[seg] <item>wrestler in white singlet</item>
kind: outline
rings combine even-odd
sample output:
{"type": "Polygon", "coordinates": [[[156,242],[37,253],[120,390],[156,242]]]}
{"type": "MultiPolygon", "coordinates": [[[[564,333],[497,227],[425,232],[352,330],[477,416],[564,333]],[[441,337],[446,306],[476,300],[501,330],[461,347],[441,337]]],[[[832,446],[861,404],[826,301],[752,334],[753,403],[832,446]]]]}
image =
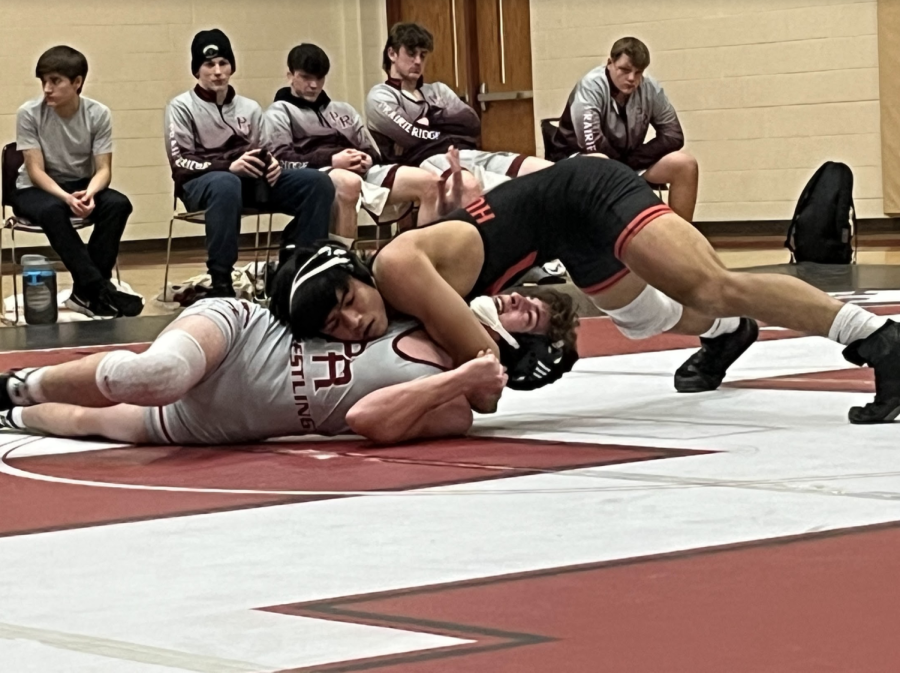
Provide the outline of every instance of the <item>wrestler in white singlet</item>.
{"type": "Polygon", "coordinates": [[[226,338],[226,354],[220,365],[177,402],[163,407],[147,407],[145,419],[153,441],[162,444],[214,444],[242,443],[274,437],[309,434],[335,435],[352,432],[346,422],[346,414],[354,404],[371,392],[392,385],[443,372],[439,365],[403,356],[398,343],[407,335],[424,332],[416,323],[409,321],[392,323],[384,337],[365,343],[347,343],[315,339],[293,342],[289,328],[277,322],[269,311],[255,304],[235,299],[212,299],[199,302],[185,310],[177,319],[198,314],[214,321],[226,338]]]}

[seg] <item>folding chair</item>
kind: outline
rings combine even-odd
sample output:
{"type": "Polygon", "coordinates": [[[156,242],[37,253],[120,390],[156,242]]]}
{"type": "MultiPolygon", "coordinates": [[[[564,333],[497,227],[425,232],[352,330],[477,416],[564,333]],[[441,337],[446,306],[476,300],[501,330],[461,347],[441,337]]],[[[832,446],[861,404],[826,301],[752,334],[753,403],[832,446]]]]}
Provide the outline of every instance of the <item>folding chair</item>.
{"type": "MultiPolygon", "coordinates": [[[[8,143],[0,151],[0,201],[2,205],[3,223],[2,228],[10,231],[13,270],[12,274],[14,294],[15,320],[11,321],[6,318],[5,313],[0,319],[4,324],[19,324],[19,312],[16,265],[16,250],[15,231],[20,231],[43,234],[43,230],[40,226],[31,222],[25,218],[15,214],[13,210],[13,196],[16,190],[16,182],[19,170],[24,162],[24,156],[22,152],[17,150],[16,143],[8,143]],[[8,212],[12,213],[7,217],[8,212]]],[[[92,226],[93,222],[88,219],[71,217],[72,226],[77,230],[92,226]]],[[[2,295],[3,279],[2,263],[0,263],[0,295],[2,295]]],[[[0,232],[0,260],[2,260],[3,250],[2,232],[0,232]]],[[[118,264],[116,266],[116,275],[119,280],[118,264]]]]}
{"type": "MultiPolygon", "coordinates": [[[[205,211],[199,211],[178,213],[178,197],[175,196],[173,202],[173,215],[171,219],[168,233],[164,281],[162,293],[164,300],[167,292],[174,224],[175,220],[196,224],[205,225],[205,211]]],[[[268,215],[268,222],[265,269],[267,273],[270,260],[272,229],[274,212],[256,209],[244,208],[241,213],[241,217],[256,217],[256,227],[254,247],[254,268],[258,267],[260,247],[259,242],[262,216],[268,215]]],[[[243,248],[243,253],[249,250],[243,248]]]]}

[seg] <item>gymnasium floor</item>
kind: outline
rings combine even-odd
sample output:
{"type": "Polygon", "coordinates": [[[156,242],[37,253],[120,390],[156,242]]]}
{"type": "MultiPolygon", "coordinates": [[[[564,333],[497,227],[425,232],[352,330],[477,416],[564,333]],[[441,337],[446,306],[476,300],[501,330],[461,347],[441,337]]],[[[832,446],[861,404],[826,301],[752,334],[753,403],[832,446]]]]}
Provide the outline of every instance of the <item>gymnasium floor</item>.
{"type": "MultiPolygon", "coordinates": [[[[874,393],[870,372],[849,366],[833,343],[772,329],[735,365],[721,391],[681,396],[672,390],[671,374],[695,347],[695,339],[667,336],[629,343],[603,318],[586,318],[579,343],[584,357],[562,381],[535,393],[506,392],[498,414],[480,418],[470,438],[374,449],[360,441],[285,440],[258,445],[209,448],[131,448],[0,433],[0,671],[116,673],[322,671],[568,673],[896,671],[899,658],[896,576],[900,567],[900,426],[850,427],[845,412],[874,393]]],[[[166,315],[35,329],[0,328],[0,369],[59,362],[116,342],[142,348],[170,319],[166,315]]],[[[804,271],[821,286],[887,315],[900,315],[900,274],[895,243],[868,242],[857,269],[804,271]]],[[[770,246],[731,245],[722,255],[731,267],[780,264],[786,255],[770,246]]],[[[145,294],[162,276],[135,264],[122,274],[145,294]]],[[[190,260],[180,265],[175,277],[194,275],[190,260]]]]}

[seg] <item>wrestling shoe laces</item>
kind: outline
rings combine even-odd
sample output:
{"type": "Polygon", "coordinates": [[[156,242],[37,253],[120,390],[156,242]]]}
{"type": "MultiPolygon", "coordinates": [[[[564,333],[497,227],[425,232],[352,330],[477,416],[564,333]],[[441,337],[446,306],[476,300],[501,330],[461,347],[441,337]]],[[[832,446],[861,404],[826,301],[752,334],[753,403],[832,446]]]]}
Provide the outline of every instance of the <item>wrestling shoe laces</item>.
{"type": "Polygon", "coordinates": [[[874,370],[876,391],[874,401],[862,406],[852,407],[847,415],[851,424],[872,424],[893,422],[900,414],[900,323],[890,321],[866,338],[855,341],[844,349],[843,354],[848,361],[859,366],[867,365],[874,370]]]}
{"type": "Polygon", "coordinates": [[[678,392],[689,393],[711,391],[717,389],[723,380],[729,367],[757,340],[759,331],[757,323],[750,318],[742,318],[736,331],[711,338],[700,338],[701,348],[676,370],[674,378],[675,387],[678,392]]]}

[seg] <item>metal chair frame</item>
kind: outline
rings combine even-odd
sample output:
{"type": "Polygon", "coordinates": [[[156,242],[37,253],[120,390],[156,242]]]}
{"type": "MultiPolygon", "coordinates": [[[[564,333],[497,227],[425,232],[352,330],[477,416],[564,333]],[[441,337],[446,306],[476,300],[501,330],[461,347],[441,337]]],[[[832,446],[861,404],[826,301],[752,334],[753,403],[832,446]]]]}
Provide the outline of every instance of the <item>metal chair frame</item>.
{"type": "MultiPolygon", "coordinates": [[[[198,211],[178,213],[178,198],[175,197],[173,205],[173,215],[170,221],[167,240],[166,257],[163,288],[162,292],[164,298],[167,293],[173,235],[174,221],[181,221],[196,224],[205,224],[205,211],[198,211]]],[[[240,217],[256,217],[256,227],[253,251],[254,255],[254,268],[258,267],[260,247],[261,220],[263,216],[268,216],[267,236],[265,249],[266,253],[265,268],[267,273],[270,260],[272,247],[271,243],[274,212],[265,211],[256,209],[243,209],[240,217]]],[[[250,249],[242,249],[244,253],[250,249]]]]}

